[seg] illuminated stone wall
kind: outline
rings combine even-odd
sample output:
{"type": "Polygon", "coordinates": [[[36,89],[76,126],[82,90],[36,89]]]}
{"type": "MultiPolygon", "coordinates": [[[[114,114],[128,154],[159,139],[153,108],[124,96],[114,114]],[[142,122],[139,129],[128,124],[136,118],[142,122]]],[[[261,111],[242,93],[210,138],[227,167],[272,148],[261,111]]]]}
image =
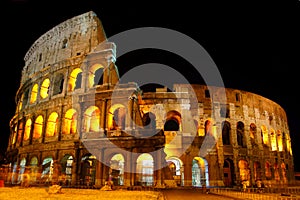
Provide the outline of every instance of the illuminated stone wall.
{"type": "Polygon", "coordinates": [[[31,184],[44,184],[61,181],[68,185],[103,186],[106,180],[113,180],[116,185],[125,186],[143,185],[161,187],[168,186],[233,186],[240,185],[242,181],[248,181],[252,187],[259,178],[267,185],[285,185],[294,181],[294,169],[290,135],[285,111],[275,102],[259,95],[236,89],[226,88],[226,103],[219,98],[221,88],[213,87],[208,88],[204,85],[192,85],[174,84],[174,93],[158,87],[156,92],[142,92],[137,84],[132,82],[117,85],[119,79],[117,66],[115,65],[116,47],[114,43],[107,41],[100,21],[94,12],[88,12],[61,23],[41,36],[32,46],[25,56],[25,65],[22,72],[20,87],[16,94],[16,111],[10,122],[11,132],[7,152],[11,166],[6,182],[18,184],[22,173],[31,173],[31,184]],[[193,100],[192,91],[196,96],[193,100]]]}

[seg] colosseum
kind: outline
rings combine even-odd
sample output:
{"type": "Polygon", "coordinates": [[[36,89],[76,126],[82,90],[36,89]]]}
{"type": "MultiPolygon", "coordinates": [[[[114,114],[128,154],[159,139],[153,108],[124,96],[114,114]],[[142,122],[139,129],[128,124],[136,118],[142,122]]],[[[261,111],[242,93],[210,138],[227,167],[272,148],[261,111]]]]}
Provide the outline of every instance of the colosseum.
{"type": "Polygon", "coordinates": [[[287,185],[294,182],[294,166],[287,117],[283,108],[275,102],[260,95],[237,89],[216,87],[199,84],[174,84],[172,91],[165,87],[160,87],[153,91],[145,92],[136,82],[119,83],[119,73],[116,64],[116,44],[112,41],[108,41],[100,20],[94,12],[90,11],[66,20],[51,29],[36,40],[26,53],[19,88],[15,95],[16,111],[10,122],[11,131],[7,149],[7,156],[9,163],[6,169],[5,182],[12,184],[20,184],[23,174],[29,174],[31,184],[44,184],[56,182],[68,186],[85,186],[101,188],[108,181],[112,181],[115,186],[125,187],[138,186],[161,187],[177,187],[181,186],[198,187],[211,187],[218,186],[231,187],[238,186],[245,180],[249,186],[254,186],[257,180],[261,180],[265,185],[287,185]],[[222,90],[226,91],[226,101],[219,99],[217,94],[222,90]]]}

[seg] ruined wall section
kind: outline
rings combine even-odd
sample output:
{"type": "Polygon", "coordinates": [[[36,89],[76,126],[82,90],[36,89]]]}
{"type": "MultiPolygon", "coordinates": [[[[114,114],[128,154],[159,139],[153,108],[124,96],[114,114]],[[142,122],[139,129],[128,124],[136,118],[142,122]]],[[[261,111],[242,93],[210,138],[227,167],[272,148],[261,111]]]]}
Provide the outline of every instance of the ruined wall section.
{"type": "Polygon", "coordinates": [[[91,11],[69,19],[56,26],[44,34],[38,39],[34,43],[30,48],[24,57],[25,65],[22,72],[21,86],[28,80],[34,81],[44,74],[52,72],[51,68],[60,67],[58,68],[69,66],[82,60],[84,56],[100,43],[106,39],[105,33],[102,26],[101,22],[94,12],[91,11]]]}

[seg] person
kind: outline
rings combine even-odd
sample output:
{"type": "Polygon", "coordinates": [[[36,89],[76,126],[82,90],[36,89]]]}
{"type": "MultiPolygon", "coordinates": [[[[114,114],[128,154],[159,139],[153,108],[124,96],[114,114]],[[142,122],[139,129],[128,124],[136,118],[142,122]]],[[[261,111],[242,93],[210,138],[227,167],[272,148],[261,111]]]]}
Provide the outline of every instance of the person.
{"type": "Polygon", "coordinates": [[[21,183],[21,187],[29,187],[30,177],[30,176],[28,172],[26,172],[22,174],[21,183]]]}
{"type": "Polygon", "coordinates": [[[242,191],[245,192],[246,192],[247,185],[247,181],[243,180],[245,181],[242,181],[242,191]]]}
{"type": "Polygon", "coordinates": [[[262,184],[261,180],[258,179],[256,182],[256,185],[258,189],[259,194],[260,193],[262,193],[262,184]]]}

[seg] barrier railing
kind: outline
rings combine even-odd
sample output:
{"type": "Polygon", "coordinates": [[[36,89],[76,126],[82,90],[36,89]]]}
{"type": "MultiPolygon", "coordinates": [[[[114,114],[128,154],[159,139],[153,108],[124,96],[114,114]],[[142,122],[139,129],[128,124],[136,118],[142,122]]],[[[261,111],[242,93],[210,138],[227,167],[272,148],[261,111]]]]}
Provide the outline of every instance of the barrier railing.
{"type": "Polygon", "coordinates": [[[300,187],[294,187],[290,188],[246,188],[246,190],[242,191],[241,189],[229,188],[211,188],[210,187],[209,192],[215,194],[230,197],[236,199],[267,200],[300,200],[300,187]]]}

